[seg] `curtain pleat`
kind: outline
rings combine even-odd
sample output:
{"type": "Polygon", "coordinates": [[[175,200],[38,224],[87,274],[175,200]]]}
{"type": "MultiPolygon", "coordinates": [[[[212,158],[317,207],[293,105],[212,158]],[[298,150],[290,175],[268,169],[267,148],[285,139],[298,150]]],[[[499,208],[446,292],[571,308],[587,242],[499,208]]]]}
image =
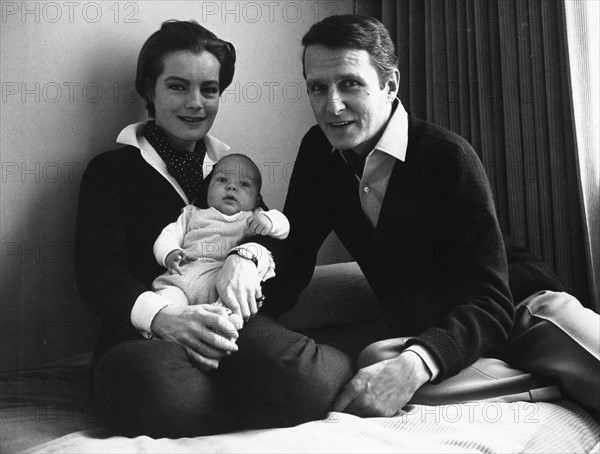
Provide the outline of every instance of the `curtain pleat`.
{"type": "Polygon", "coordinates": [[[358,10],[374,10],[396,40],[401,75],[400,98],[408,110],[419,116],[456,132],[469,140],[479,154],[489,176],[502,229],[513,236],[517,242],[548,263],[560,276],[568,291],[589,306],[589,295],[577,174],[576,151],[568,70],[564,12],[561,2],[538,0],[466,0],[382,1],[370,2],[358,0],[358,10]]]}

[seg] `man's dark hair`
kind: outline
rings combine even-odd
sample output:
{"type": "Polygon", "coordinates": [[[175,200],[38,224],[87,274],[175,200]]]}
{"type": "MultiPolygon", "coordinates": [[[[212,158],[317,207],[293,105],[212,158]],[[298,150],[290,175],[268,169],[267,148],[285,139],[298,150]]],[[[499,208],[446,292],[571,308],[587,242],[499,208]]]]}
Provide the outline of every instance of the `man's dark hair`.
{"type": "Polygon", "coordinates": [[[305,56],[307,47],[313,45],[320,45],[334,49],[341,49],[348,48],[367,51],[378,74],[379,81],[382,88],[389,75],[397,66],[397,58],[394,44],[385,26],[375,18],[357,15],[338,15],[328,17],[312,26],[302,39],[302,44],[304,48],[302,58],[304,76],[306,79],[305,64],[305,56]]]}
{"type": "Polygon", "coordinates": [[[155,86],[157,77],[161,74],[164,69],[163,65],[166,56],[176,51],[188,51],[198,54],[206,51],[214,55],[220,64],[219,77],[219,95],[230,85],[233,78],[235,67],[236,55],[234,46],[230,43],[220,39],[214,34],[194,21],[186,21],[170,20],[163,23],[160,30],[151,35],[143,45],[138,58],[135,84],[137,92],[145,101],[149,115],[153,118],[155,114],[155,107],[150,97],[155,86]]]}

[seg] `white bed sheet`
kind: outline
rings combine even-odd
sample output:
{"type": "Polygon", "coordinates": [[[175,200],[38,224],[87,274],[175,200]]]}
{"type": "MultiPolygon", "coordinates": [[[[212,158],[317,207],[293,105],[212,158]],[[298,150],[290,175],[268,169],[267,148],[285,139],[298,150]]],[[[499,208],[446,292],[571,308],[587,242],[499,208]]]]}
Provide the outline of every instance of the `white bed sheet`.
{"type": "Polygon", "coordinates": [[[247,431],[221,435],[178,439],[154,439],[144,436],[133,438],[110,436],[99,430],[83,431],[67,435],[27,451],[31,453],[173,453],[254,453],[290,452],[301,453],[324,452],[388,452],[535,453],[600,453],[600,425],[580,406],[567,400],[557,402],[528,403],[472,402],[458,405],[430,406],[415,405],[408,407],[404,413],[394,418],[363,418],[341,413],[330,413],[325,420],[311,422],[289,428],[247,431]]]}

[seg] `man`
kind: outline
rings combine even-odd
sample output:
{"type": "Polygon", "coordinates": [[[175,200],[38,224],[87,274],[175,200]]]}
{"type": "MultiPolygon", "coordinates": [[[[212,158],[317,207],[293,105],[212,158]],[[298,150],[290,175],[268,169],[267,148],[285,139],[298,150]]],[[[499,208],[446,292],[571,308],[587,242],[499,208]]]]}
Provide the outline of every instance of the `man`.
{"type": "MultiPolygon", "coordinates": [[[[338,375],[340,366],[328,372],[328,361],[319,360],[320,349],[294,349],[296,357],[285,364],[291,374],[301,371],[306,381],[314,372],[316,381],[329,384],[327,377],[352,376],[351,380],[336,381],[337,390],[327,408],[363,416],[390,416],[398,413],[423,383],[440,381],[455,374],[506,340],[514,314],[507,278],[507,263],[489,185],[480,161],[470,145],[456,134],[407,114],[397,97],[400,77],[393,44],[385,27],[375,19],[351,15],[330,17],[312,26],[302,40],[304,73],[312,109],[318,124],[305,135],[295,164],[284,209],[292,227],[289,238],[279,245],[266,240],[260,242],[273,252],[278,276],[263,287],[267,302],[261,311],[277,316],[289,308],[311,279],[319,247],[333,230],[359,264],[381,305],[392,336],[410,336],[410,341],[387,340],[395,354],[386,356],[378,352],[380,344],[369,346],[364,354],[370,357],[367,367],[338,375]]],[[[222,297],[227,285],[222,282],[217,286],[222,297]]],[[[240,353],[245,349],[242,329],[240,353]]],[[[292,348],[290,337],[285,348],[292,348]]]]}

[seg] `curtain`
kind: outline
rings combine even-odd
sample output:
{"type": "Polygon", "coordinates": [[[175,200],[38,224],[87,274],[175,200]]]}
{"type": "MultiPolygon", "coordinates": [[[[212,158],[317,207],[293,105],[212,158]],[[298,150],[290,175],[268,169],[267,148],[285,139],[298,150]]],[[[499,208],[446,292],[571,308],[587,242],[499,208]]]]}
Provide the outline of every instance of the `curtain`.
{"type": "Polygon", "coordinates": [[[542,0],[383,0],[371,1],[357,0],[355,12],[377,17],[384,23],[396,41],[401,77],[400,98],[407,109],[420,117],[452,130],[467,139],[479,154],[489,176],[502,229],[552,268],[560,277],[568,292],[580,299],[584,305],[592,306],[586,262],[573,115],[569,78],[564,6],[562,2],[542,0]]]}
{"type": "Polygon", "coordinates": [[[600,30],[597,25],[600,21],[600,3],[596,0],[578,1],[565,1],[565,10],[567,22],[567,39],[568,43],[571,81],[577,142],[580,182],[584,215],[586,250],[591,279],[591,290],[592,298],[596,303],[596,310],[599,311],[600,301],[600,89],[598,81],[600,80],[600,30]]]}

